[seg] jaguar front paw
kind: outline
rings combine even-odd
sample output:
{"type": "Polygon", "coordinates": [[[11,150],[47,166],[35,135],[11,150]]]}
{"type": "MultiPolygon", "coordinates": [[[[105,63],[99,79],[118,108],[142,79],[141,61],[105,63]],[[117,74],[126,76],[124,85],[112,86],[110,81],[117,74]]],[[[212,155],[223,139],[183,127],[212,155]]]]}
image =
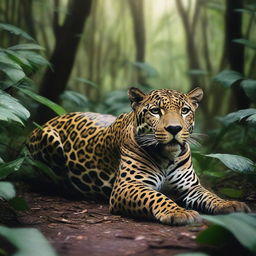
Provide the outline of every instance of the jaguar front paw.
{"type": "Polygon", "coordinates": [[[225,214],[235,212],[251,212],[250,208],[244,203],[243,202],[233,201],[225,201],[223,202],[222,202],[217,205],[216,206],[213,211],[213,214],[225,214]]]}
{"type": "Polygon", "coordinates": [[[192,210],[188,210],[184,209],[181,208],[172,212],[158,216],[157,217],[160,221],[162,223],[172,225],[185,225],[190,224],[195,222],[199,222],[201,219],[201,218],[198,212],[192,210]]]}

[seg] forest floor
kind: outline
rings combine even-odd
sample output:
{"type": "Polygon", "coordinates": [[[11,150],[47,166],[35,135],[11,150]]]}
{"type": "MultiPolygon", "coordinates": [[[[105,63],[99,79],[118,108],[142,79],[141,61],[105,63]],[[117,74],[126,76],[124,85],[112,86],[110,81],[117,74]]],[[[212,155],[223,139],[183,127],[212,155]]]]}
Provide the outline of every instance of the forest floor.
{"type": "MultiPolygon", "coordinates": [[[[34,227],[39,229],[46,237],[55,249],[59,256],[83,256],[87,255],[94,256],[102,255],[106,256],[137,255],[144,256],[157,255],[175,255],[179,253],[201,251],[204,249],[197,244],[195,239],[199,231],[203,230],[207,227],[206,223],[196,224],[187,226],[177,227],[169,226],[154,222],[133,219],[110,214],[108,210],[108,205],[96,202],[80,201],[69,200],[62,197],[45,195],[33,192],[22,186],[18,190],[18,195],[24,198],[29,204],[30,210],[24,211],[20,211],[14,215],[6,214],[8,216],[7,225],[12,226],[34,227]]],[[[254,207],[255,211],[256,205],[254,207]]]]}

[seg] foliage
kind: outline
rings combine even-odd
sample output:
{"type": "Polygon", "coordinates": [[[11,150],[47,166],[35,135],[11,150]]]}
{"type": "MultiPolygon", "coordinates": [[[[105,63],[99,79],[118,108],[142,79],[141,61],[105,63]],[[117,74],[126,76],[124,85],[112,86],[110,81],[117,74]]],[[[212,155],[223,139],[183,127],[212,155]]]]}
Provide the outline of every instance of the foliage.
{"type": "Polygon", "coordinates": [[[219,247],[230,246],[234,251],[235,242],[237,241],[252,253],[256,253],[256,214],[234,213],[227,215],[219,215],[215,216],[205,215],[201,216],[205,219],[215,224],[209,226],[207,229],[200,232],[197,237],[197,242],[201,244],[213,245],[219,247]]]}
{"type": "Polygon", "coordinates": [[[9,200],[13,198],[14,198],[16,193],[13,185],[12,184],[12,183],[4,181],[1,181],[0,184],[0,198],[7,200],[9,200]]]}
{"type": "Polygon", "coordinates": [[[5,255],[26,256],[35,256],[33,255],[42,256],[56,256],[56,254],[48,242],[41,233],[37,230],[33,228],[8,228],[0,225],[0,239],[5,238],[8,242],[1,243],[0,251],[1,255],[5,255]]]}
{"type": "Polygon", "coordinates": [[[243,172],[249,172],[254,170],[255,168],[254,163],[249,159],[241,156],[228,154],[208,154],[207,157],[209,157],[218,159],[230,169],[234,171],[243,172]]]}
{"type": "MultiPolygon", "coordinates": [[[[42,97],[31,90],[34,85],[33,81],[29,78],[40,66],[49,64],[47,60],[40,55],[39,51],[44,48],[35,43],[35,40],[22,30],[12,25],[6,24],[0,24],[0,29],[6,30],[25,39],[34,42],[18,44],[7,48],[0,48],[0,106],[0,121],[1,125],[0,134],[1,138],[0,143],[0,200],[7,200],[10,206],[17,210],[27,210],[28,206],[23,198],[16,197],[15,189],[12,183],[2,180],[20,171],[24,163],[32,164],[42,168],[50,177],[54,178],[50,170],[38,163],[30,159],[23,147],[24,140],[20,131],[24,132],[31,112],[21,102],[22,97],[19,93],[27,95],[40,103],[49,107],[59,114],[65,113],[65,110],[61,107],[45,98],[42,97]],[[15,150],[11,150],[12,146],[15,150]]],[[[0,238],[3,237],[11,244],[14,249],[16,255],[34,255],[35,251],[37,255],[56,255],[53,251],[39,231],[32,229],[11,229],[1,226],[0,229],[0,238]]],[[[0,254],[9,254],[14,252],[5,251],[5,247],[2,243],[0,246],[0,254]]]]}
{"type": "MultiPolygon", "coordinates": [[[[32,124],[28,120],[39,103],[49,107],[58,114],[62,114],[66,111],[94,111],[116,115],[130,110],[126,87],[135,84],[142,87],[137,81],[142,77],[146,80],[145,87],[177,89],[183,91],[188,91],[190,86],[196,86],[194,82],[189,85],[189,80],[198,81],[198,85],[203,87],[208,99],[202,103],[200,123],[206,127],[209,138],[204,147],[193,149],[194,164],[200,175],[206,176],[213,186],[218,184],[218,192],[232,198],[243,198],[244,190],[231,184],[227,186],[221,181],[244,180],[250,184],[256,185],[255,160],[256,104],[255,55],[255,15],[256,5],[244,3],[244,7],[234,10],[243,14],[242,37],[233,39],[233,43],[244,47],[244,75],[232,69],[227,62],[225,48],[221,49],[222,42],[227,38],[219,31],[225,31],[222,17],[227,9],[222,1],[195,1],[188,4],[181,0],[173,1],[182,5],[190,18],[187,21],[186,36],[181,34],[180,23],[174,6],[164,5],[161,11],[161,4],[149,0],[144,7],[147,14],[146,23],[147,38],[145,62],[138,61],[135,57],[136,46],[133,42],[131,20],[130,14],[125,2],[120,1],[95,1],[90,18],[82,36],[82,43],[79,50],[70,80],[69,89],[60,96],[62,107],[37,94],[37,87],[33,81],[42,79],[38,67],[49,67],[53,70],[49,63],[40,53],[45,50],[27,33],[13,25],[0,23],[1,36],[0,65],[0,180],[8,178],[34,166],[43,172],[56,184],[59,180],[49,167],[40,162],[32,160],[22,145],[32,124]],[[231,96],[233,91],[237,86],[241,87],[252,102],[250,108],[234,111],[236,106],[231,96]],[[211,125],[207,126],[208,122],[218,115],[217,121],[220,125],[213,130],[211,125]],[[186,49],[184,38],[190,39],[186,49]],[[110,6],[112,11],[110,17],[108,13],[110,6]],[[159,6],[152,8],[153,2],[159,6]],[[193,44],[196,46],[190,55],[193,44]],[[193,66],[188,64],[199,62],[193,66]]],[[[69,1],[33,1],[33,14],[37,16],[37,22],[27,22],[30,18],[28,8],[18,1],[14,8],[5,8],[10,5],[7,0],[0,7],[8,21],[20,23],[35,31],[33,35],[43,42],[48,57],[53,47],[58,30],[64,17],[63,13],[68,13],[69,1]],[[54,23],[47,17],[54,17],[54,23]]],[[[5,181],[0,181],[0,194],[13,208],[22,209],[27,208],[26,203],[15,196],[15,191],[12,184],[5,181]]]]}
{"type": "Polygon", "coordinates": [[[29,118],[30,114],[28,110],[19,103],[17,99],[14,98],[7,93],[1,90],[0,93],[0,120],[5,121],[14,121],[23,124],[22,120],[26,120],[29,118]]]}
{"type": "MultiPolygon", "coordinates": [[[[209,178],[211,183],[218,187],[218,192],[223,195],[233,198],[243,198],[245,194],[243,187],[234,185],[237,180],[244,181],[253,186],[256,184],[256,168],[254,147],[256,127],[256,109],[252,107],[247,109],[243,109],[229,113],[224,116],[216,118],[219,121],[220,127],[210,131],[209,132],[208,146],[198,151],[194,150],[193,154],[195,159],[195,164],[196,168],[200,174],[209,178]],[[221,182],[222,178],[224,180],[229,180],[229,184],[227,185],[221,182]],[[234,154],[226,154],[226,152],[232,153],[234,154]]],[[[231,70],[224,70],[215,76],[213,80],[224,87],[230,90],[236,86],[241,86],[253,103],[256,103],[255,95],[256,91],[256,80],[246,78],[238,72],[231,70]]]]}

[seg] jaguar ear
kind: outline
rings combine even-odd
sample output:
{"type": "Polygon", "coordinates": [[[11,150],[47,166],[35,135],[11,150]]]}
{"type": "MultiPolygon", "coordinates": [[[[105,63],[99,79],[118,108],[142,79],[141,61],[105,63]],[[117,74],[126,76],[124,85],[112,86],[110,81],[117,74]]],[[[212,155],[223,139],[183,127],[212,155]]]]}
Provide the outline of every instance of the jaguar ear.
{"type": "Polygon", "coordinates": [[[203,90],[200,88],[198,87],[194,89],[188,93],[187,94],[187,95],[190,99],[195,108],[195,110],[198,106],[200,101],[202,100],[203,96],[203,90]]]}
{"type": "Polygon", "coordinates": [[[142,92],[142,91],[137,88],[133,87],[132,87],[130,88],[129,88],[128,92],[128,96],[131,103],[132,108],[133,108],[137,105],[143,100],[146,95],[146,94],[142,92]]]}

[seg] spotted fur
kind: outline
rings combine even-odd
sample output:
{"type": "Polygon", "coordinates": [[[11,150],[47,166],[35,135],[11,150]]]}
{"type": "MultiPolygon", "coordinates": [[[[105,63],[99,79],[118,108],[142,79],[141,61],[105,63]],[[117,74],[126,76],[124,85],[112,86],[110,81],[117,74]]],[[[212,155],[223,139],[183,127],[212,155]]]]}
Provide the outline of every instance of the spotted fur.
{"type": "Polygon", "coordinates": [[[116,118],[110,115],[104,115],[96,113],[72,113],[52,119],[44,125],[42,129],[38,128],[33,131],[28,143],[28,147],[33,157],[44,162],[53,168],[57,175],[68,178],[75,188],[86,196],[102,196],[108,198],[110,203],[110,209],[112,213],[151,218],[167,224],[180,225],[194,222],[199,216],[198,211],[216,214],[237,211],[249,212],[249,208],[243,203],[235,201],[227,201],[208,191],[201,184],[192,166],[190,147],[188,143],[194,126],[194,114],[203,95],[202,89],[196,88],[187,95],[173,90],[155,90],[146,95],[137,88],[131,88],[128,93],[131,104],[133,110],[129,113],[123,114],[116,118]],[[173,194],[177,195],[175,203],[174,199],[173,194]]]}

